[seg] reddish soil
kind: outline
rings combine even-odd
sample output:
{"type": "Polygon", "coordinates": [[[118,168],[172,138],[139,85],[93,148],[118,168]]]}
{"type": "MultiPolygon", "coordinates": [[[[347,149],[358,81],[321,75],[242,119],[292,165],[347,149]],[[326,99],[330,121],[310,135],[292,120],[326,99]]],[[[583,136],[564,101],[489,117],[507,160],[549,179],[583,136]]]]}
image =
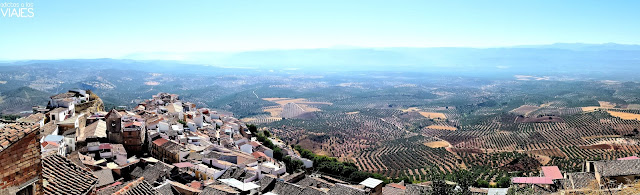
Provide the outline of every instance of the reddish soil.
{"type": "Polygon", "coordinates": [[[541,164],[540,162],[534,158],[526,156],[528,157],[526,157],[515,159],[503,167],[502,168],[508,171],[523,171],[525,172],[535,170],[542,165],[541,164]]]}

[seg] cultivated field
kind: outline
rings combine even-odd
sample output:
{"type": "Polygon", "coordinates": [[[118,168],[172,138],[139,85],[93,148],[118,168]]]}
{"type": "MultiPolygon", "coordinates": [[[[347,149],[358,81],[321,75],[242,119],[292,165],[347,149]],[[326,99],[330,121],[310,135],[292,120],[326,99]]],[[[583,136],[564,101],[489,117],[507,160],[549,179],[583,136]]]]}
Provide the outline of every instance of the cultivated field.
{"type": "Polygon", "coordinates": [[[420,114],[421,115],[427,118],[434,119],[446,119],[446,117],[443,113],[427,112],[421,112],[423,111],[419,112],[420,114]]]}
{"type": "Polygon", "coordinates": [[[298,116],[306,113],[320,111],[320,109],[316,106],[323,105],[332,105],[332,103],[324,102],[311,102],[303,98],[298,98],[294,99],[290,98],[263,98],[261,99],[275,103],[279,105],[277,106],[264,107],[262,111],[270,113],[272,118],[290,118],[298,116]]]}
{"type": "Polygon", "coordinates": [[[451,146],[448,142],[444,141],[432,141],[424,143],[424,145],[432,148],[436,148],[447,147],[451,146]]]}
{"type": "Polygon", "coordinates": [[[630,113],[624,112],[610,111],[606,111],[610,114],[615,117],[618,117],[622,119],[629,120],[636,120],[640,119],[640,114],[630,113]]]}
{"type": "Polygon", "coordinates": [[[483,86],[476,89],[465,87],[433,88],[429,96],[425,92],[415,93],[410,90],[396,91],[392,93],[368,92],[365,99],[355,95],[343,95],[334,99],[321,99],[334,104],[322,108],[322,112],[315,112],[317,118],[310,120],[286,119],[268,124],[274,132],[289,144],[300,144],[309,149],[354,162],[361,170],[379,173],[392,177],[406,176],[416,180],[427,181],[434,172],[448,174],[456,170],[465,169],[471,170],[475,178],[495,182],[503,176],[537,174],[539,165],[557,165],[564,171],[580,170],[584,160],[613,159],[638,154],[640,150],[637,131],[640,127],[640,109],[640,100],[636,100],[637,94],[617,85],[587,83],[558,86],[535,85],[535,80],[508,87],[483,86]],[[586,89],[575,93],[575,88],[586,89]]]}

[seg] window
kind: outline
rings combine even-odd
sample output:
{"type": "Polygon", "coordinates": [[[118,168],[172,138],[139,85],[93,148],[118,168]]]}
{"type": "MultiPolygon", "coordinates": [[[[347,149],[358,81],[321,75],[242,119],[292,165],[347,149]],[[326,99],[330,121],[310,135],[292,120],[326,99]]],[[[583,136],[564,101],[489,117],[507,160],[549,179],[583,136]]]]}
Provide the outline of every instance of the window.
{"type": "Polygon", "coordinates": [[[33,185],[28,185],[30,186],[27,186],[16,193],[16,195],[33,195],[34,193],[33,189],[33,185]]]}

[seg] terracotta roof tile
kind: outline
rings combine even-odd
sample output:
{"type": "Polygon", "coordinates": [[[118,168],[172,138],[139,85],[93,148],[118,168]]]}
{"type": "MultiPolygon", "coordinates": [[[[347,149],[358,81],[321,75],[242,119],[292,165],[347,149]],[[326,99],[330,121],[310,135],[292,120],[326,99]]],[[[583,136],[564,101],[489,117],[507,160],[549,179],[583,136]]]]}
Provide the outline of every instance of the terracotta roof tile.
{"type": "Polygon", "coordinates": [[[161,139],[158,139],[152,142],[156,145],[159,146],[161,146],[165,143],[169,141],[169,140],[163,138],[159,138],[161,139]]]}
{"type": "Polygon", "coordinates": [[[11,123],[13,124],[8,124],[3,127],[0,130],[0,152],[9,147],[11,144],[16,142],[21,139],[28,134],[34,131],[39,129],[39,125],[31,123],[11,123]]]}
{"type": "Polygon", "coordinates": [[[43,169],[43,177],[46,181],[43,187],[46,194],[85,194],[91,191],[97,183],[98,179],[90,172],[79,167],[64,157],[57,155],[51,155],[44,158],[42,163],[43,169]]]}

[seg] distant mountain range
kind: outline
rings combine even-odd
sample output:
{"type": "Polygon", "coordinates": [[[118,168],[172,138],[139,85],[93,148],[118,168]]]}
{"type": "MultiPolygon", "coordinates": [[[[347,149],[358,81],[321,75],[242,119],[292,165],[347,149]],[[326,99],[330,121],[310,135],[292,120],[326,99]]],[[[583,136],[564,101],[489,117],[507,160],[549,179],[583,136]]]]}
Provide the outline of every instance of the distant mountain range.
{"type": "Polygon", "coordinates": [[[0,66],[6,65],[37,64],[44,66],[54,65],[94,69],[129,69],[142,71],[157,72],[208,74],[239,74],[261,74],[267,71],[290,71],[320,73],[360,71],[385,71],[433,73],[447,75],[502,77],[512,78],[516,75],[549,76],[586,79],[601,79],[606,78],[635,79],[635,73],[640,72],[640,45],[627,45],[611,43],[603,44],[559,43],[548,45],[537,45],[494,48],[458,48],[450,47],[428,48],[366,48],[348,47],[317,49],[272,50],[237,52],[153,53],[141,53],[128,55],[120,59],[45,60],[0,63],[0,66]]]}
{"type": "Polygon", "coordinates": [[[457,72],[490,73],[503,72],[523,74],[536,74],[565,73],[577,71],[596,72],[618,70],[630,71],[629,68],[635,69],[640,63],[640,45],[627,45],[611,43],[602,44],[558,43],[550,45],[537,45],[494,48],[454,48],[450,47],[430,48],[340,48],[279,50],[251,51],[230,53],[217,52],[179,53],[141,53],[125,56],[126,59],[145,60],[155,59],[159,60],[170,59],[185,63],[204,64],[222,67],[265,69],[296,69],[318,71],[384,71],[457,72]]]}

